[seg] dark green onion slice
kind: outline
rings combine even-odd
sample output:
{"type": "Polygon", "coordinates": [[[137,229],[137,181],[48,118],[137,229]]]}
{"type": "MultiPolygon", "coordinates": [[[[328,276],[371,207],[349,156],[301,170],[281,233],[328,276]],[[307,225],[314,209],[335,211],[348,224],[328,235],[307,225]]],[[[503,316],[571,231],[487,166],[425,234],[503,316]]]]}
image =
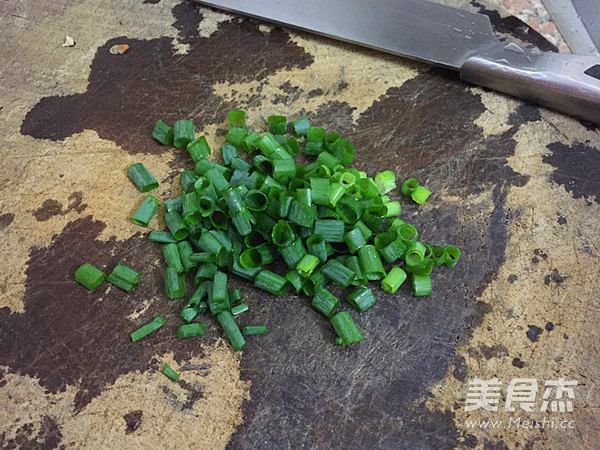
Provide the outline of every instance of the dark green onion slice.
{"type": "Polygon", "coordinates": [[[160,203],[156,198],[149,194],[130,219],[134,224],[144,227],[147,227],[150,221],[157,211],[160,203]]]}
{"type": "Polygon", "coordinates": [[[233,347],[236,352],[242,350],[246,343],[245,340],[230,311],[222,311],[216,316],[219,322],[223,328],[233,347]]]}
{"type": "Polygon", "coordinates": [[[244,326],[242,329],[242,333],[244,336],[251,335],[268,334],[268,330],[266,326],[244,326]]]}
{"type": "Polygon", "coordinates": [[[347,301],[355,308],[361,313],[365,311],[376,303],[376,298],[370,288],[364,287],[360,287],[347,296],[347,301]]]}
{"type": "Polygon", "coordinates": [[[381,289],[390,294],[394,294],[407,278],[406,272],[402,269],[394,265],[381,282],[381,289]]]}
{"type": "Polygon", "coordinates": [[[173,145],[178,148],[184,148],[189,143],[195,139],[195,126],[191,121],[187,120],[180,120],[175,122],[173,128],[174,137],[173,138],[173,145]]]}
{"type": "Polygon", "coordinates": [[[159,185],[155,178],[145,166],[141,163],[135,163],[129,167],[127,171],[128,175],[134,184],[139,188],[141,192],[145,193],[158,187],[159,185]]]}
{"type": "Polygon", "coordinates": [[[165,145],[171,145],[173,142],[173,129],[161,121],[159,119],[156,124],[152,133],[152,137],[162,144],[165,145]]]}
{"type": "Polygon", "coordinates": [[[445,265],[450,268],[454,267],[456,265],[461,254],[460,250],[456,247],[451,245],[447,245],[444,249],[444,250],[446,254],[446,259],[444,262],[445,265]]]}
{"type": "Polygon", "coordinates": [[[141,327],[130,334],[132,342],[136,342],[144,337],[157,330],[164,325],[165,325],[166,321],[162,316],[158,316],[150,322],[141,327]]]}
{"type": "Polygon", "coordinates": [[[136,284],[140,277],[140,273],[125,264],[120,260],[117,265],[110,274],[106,277],[106,281],[128,292],[130,292],[134,289],[136,284]]]}
{"type": "Polygon", "coordinates": [[[285,116],[272,115],[268,117],[268,124],[269,132],[275,135],[281,135],[285,134],[286,130],[287,120],[285,116]]]}
{"type": "Polygon", "coordinates": [[[169,243],[177,243],[178,241],[174,238],[170,232],[166,231],[156,230],[152,230],[149,235],[148,239],[152,242],[162,243],[166,244],[169,243]]]}
{"type": "Polygon", "coordinates": [[[231,312],[233,316],[239,315],[240,314],[248,310],[248,306],[246,303],[242,303],[240,304],[235,306],[231,308],[231,312]]]}
{"type": "Polygon", "coordinates": [[[330,318],[332,324],[338,335],[342,340],[342,345],[347,345],[365,340],[348,311],[343,311],[330,318]]]}
{"type": "Polygon", "coordinates": [[[198,323],[191,323],[178,326],[178,338],[181,339],[191,337],[203,336],[205,333],[205,323],[202,322],[198,323]]]}
{"type": "Polygon", "coordinates": [[[200,136],[187,144],[186,148],[192,160],[196,163],[203,159],[207,158],[211,154],[211,150],[209,146],[205,136],[200,136]]]}
{"type": "Polygon", "coordinates": [[[326,316],[326,317],[331,318],[334,314],[336,310],[339,303],[339,299],[325,288],[320,287],[315,289],[315,293],[312,302],[312,306],[314,307],[326,316]]]}
{"type": "Polygon", "coordinates": [[[412,277],[412,291],[415,296],[423,296],[431,294],[431,280],[429,275],[413,274],[412,277]]]}
{"type": "Polygon", "coordinates": [[[418,186],[412,191],[411,196],[412,200],[419,204],[423,204],[431,194],[431,193],[432,192],[427,189],[420,186],[418,186]]]}
{"type": "Polygon", "coordinates": [[[179,378],[179,374],[176,373],[169,365],[165,363],[162,368],[161,371],[166,376],[176,382],[179,378]]]}
{"type": "Polygon", "coordinates": [[[310,125],[309,119],[306,117],[302,117],[304,118],[297,119],[293,121],[292,120],[292,125],[294,132],[295,136],[302,136],[306,135],[310,125]]]}
{"type": "Polygon", "coordinates": [[[92,291],[98,287],[102,283],[106,277],[106,274],[89,263],[85,263],[76,270],[74,276],[75,280],[84,286],[89,290],[92,291]]]}
{"type": "Polygon", "coordinates": [[[419,185],[419,181],[414,178],[411,178],[406,180],[403,184],[401,188],[401,193],[405,196],[411,196],[412,194],[419,185]]]}

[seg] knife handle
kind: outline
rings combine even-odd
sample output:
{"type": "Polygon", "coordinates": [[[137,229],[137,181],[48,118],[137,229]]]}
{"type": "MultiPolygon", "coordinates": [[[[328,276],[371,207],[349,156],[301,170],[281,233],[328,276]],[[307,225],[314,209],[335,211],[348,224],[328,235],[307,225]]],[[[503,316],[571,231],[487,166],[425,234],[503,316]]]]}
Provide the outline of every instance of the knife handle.
{"type": "Polygon", "coordinates": [[[466,81],[506,93],[580,118],[593,123],[600,123],[600,58],[595,56],[570,55],[546,52],[542,53],[527,50],[522,53],[509,52],[502,48],[503,52],[493,51],[468,58],[460,70],[460,77],[466,81]]]}

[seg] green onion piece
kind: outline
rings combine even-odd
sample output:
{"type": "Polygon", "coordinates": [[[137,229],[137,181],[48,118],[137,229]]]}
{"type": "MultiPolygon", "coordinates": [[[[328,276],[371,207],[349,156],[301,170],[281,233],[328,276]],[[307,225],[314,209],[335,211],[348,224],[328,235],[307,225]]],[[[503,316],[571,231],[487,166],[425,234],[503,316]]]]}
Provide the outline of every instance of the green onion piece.
{"type": "Polygon", "coordinates": [[[199,312],[198,309],[190,307],[186,307],[188,308],[185,308],[180,312],[179,317],[186,323],[191,323],[196,316],[197,316],[199,312]]]}
{"type": "Polygon", "coordinates": [[[460,250],[456,247],[451,245],[447,245],[444,249],[446,254],[446,259],[444,263],[447,267],[451,268],[455,266],[457,264],[459,257],[460,259],[461,254],[460,250]]]}
{"type": "Polygon", "coordinates": [[[418,235],[416,228],[412,225],[408,223],[402,223],[397,227],[397,231],[399,238],[408,244],[416,242],[418,235]]]}
{"type": "Polygon", "coordinates": [[[310,125],[309,119],[307,117],[303,117],[292,121],[292,125],[294,133],[297,136],[302,136],[306,135],[310,125]]]}
{"type": "Polygon", "coordinates": [[[261,254],[255,247],[246,249],[241,255],[239,259],[240,263],[244,268],[249,269],[259,269],[262,265],[262,258],[261,254]]]}
{"type": "Polygon", "coordinates": [[[423,204],[431,194],[431,193],[432,192],[427,189],[420,186],[417,186],[414,190],[411,195],[412,200],[419,204],[423,204]]]}
{"type": "Polygon", "coordinates": [[[134,224],[144,227],[147,227],[150,221],[155,214],[158,208],[160,202],[154,197],[152,195],[148,195],[130,219],[134,224]]]}
{"type": "Polygon", "coordinates": [[[447,258],[447,253],[445,249],[445,248],[438,246],[433,246],[431,247],[432,251],[432,254],[433,260],[436,266],[439,266],[445,263],[447,258]]]}
{"type": "Polygon", "coordinates": [[[367,281],[366,277],[360,264],[359,260],[357,256],[348,256],[345,261],[344,265],[354,272],[354,279],[351,283],[351,285],[360,286],[366,285],[367,281]]]}
{"type": "Polygon", "coordinates": [[[298,294],[302,289],[303,282],[302,278],[298,272],[294,270],[291,270],[286,273],[285,277],[287,281],[291,284],[296,294],[298,294]]]}
{"type": "Polygon", "coordinates": [[[203,230],[198,240],[197,241],[197,245],[201,250],[205,252],[216,253],[224,246],[215,235],[208,230],[203,230]]]}
{"type": "Polygon", "coordinates": [[[157,330],[165,324],[166,320],[161,316],[158,316],[150,322],[144,325],[130,334],[132,342],[135,342],[157,330]]]}
{"type": "Polygon", "coordinates": [[[175,122],[173,128],[174,137],[173,140],[173,145],[178,148],[183,148],[187,146],[187,144],[194,140],[195,136],[195,126],[191,121],[187,120],[180,120],[175,122]]]}
{"type": "Polygon", "coordinates": [[[340,138],[333,144],[330,151],[332,155],[338,159],[345,166],[349,166],[352,162],[354,158],[355,153],[355,149],[351,143],[348,140],[340,138]]]}
{"type": "Polygon", "coordinates": [[[293,138],[288,138],[283,146],[288,153],[293,157],[295,157],[300,154],[300,146],[297,140],[293,138]]]}
{"type": "Polygon", "coordinates": [[[403,241],[399,239],[396,231],[389,230],[389,231],[379,234],[375,237],[374,242],[375,247],[377,248],[381,256],[389,263],[393,263],[402,257],[407,249],[407,245],[403,241]]]}
{"type": "Polygon", "coordinates": [[[338,335],[342,340],[343,346],[359,342],[365,340],[348,311],[343,311],[330,318],[332,324],[338,335]]]}
{"type": "Polygon", "coordinates": [[[232,163],[234,159],[238,159],[238,152],[235,146],[229,145],[228,146],[227,144],[222,146],[220,150],[223,161],[224,166],[231,166],[232,163]]]}
{"type": "Polygon", "coordinates": [[[412,274],[412,291],[415,296],[423,296],[431,294],[431,280],[429,275],[416,274],[412,274]]]}
{"type": "Polygon", "coordinates": [[[308,253],[317,257],[320,262],[325,262],[328,256],[324,236],[320,234],[313,234],[307,238],[306,242],[308,253]]]}
{"type": "Polygon", "coordinates": [[[181,197],[180,196],[166,201],[165,200],[164,204],[166,211],[169,212],[175,211],[181,214],[183,210],[183,201],[181,197]]]}
{"type": "Polygon", "coordinates": [[[190,170],[185,170],[187,171],[182,172],[179,180],[180,184],[183,188],[183,190],[188,192],[193,190],[198,179],[198,177],[194,171],[190,170]]]}
{"type": "Polygon", "coordinates": [[[258,274],[260,273],[261,269],[247,269],[242,266],[239,260],[239,256],[233,256],[228,266],[230,272],[243,278],[248,279],[253,281],[258,274]]]}
{"type": "Polygon", "coordinates": [[[221,165],[213,162],[207,159],[202,159],[197,162],[195,166],[194,171],[198,176],[206,176],[207,172],[213,169],[215,169],[223,175],[227,175],[231,170],[226,167],[221,165]]]}
{"type": "Polygon", "coordinates": [[[156,230],[152,230],[149,235],[148,239],[152,242],[162,243],[166,244],[169,243],[177,243],[178,241],[174,238],[170,232],[166,231],[156,230]]]}
{"type": "Polygon", "coordinates": [[[222,195],[229,209],[230,213],[234,215],[239,214],[243,212],[245,208],[245,204],[242,199],[239,189],[232,186],[230,186],[222,191],[222,195]]]}
{"type": "Polygon", "coordinates": [[[296,167],[294,159],[272,159],[272,170],[273,178],[277,181],[283,181],[296,175],[296,167]]]}
{"type": "Polygon", "coordinates": [[[179,374],[176,373],[169,365],[165,363],[162,368],[161,371],[166,376],[176,382],[179,378],[179,374]]]}
{"type": "Polygon", "coordinates": [[[375,183],[379,189],[381,195],[384,195],[396,188],[395,174],[392,171],[388,170],[377,174],[374,179],[375,183]]]}
{"type": "Polygon", "coordinates": [[[308,156],[317,156],[322,152],[324,151],[324,147],[323,142],[320,142],[310,141],[306,143],[305,148],[305,154],[308,156]]]}
{"type": "Polygon", "coordinates": [[[267,242],[264,236],[259,231],[255,230],[252,231],[252,232],[244,237],[244,242],[247,247],[252,248],[257,247],[267,242]]]}
{"type": "Polygon", "coordinates": [[[228,291],[230,305],[234,305],[240,303],[242,298],[241,293],[241,289],[237,289],[228,291]]]}
{"type": "Polygon", "coordinates": [[[335,183],[335,182],[330,184],[329,203],[331,206],[335,207],[340,199],[341,200],[346,193],[346,188],[340,183],[335,183]]]}
{"type": "Polygon", "coordinates": [[[141,163],[135,163],[129,167],[127,171],[128,175],[134,184],[139,188],[141,192],[145,193],[158,187],[158,183],[154,177],[145,166],[141,163]]]}
{"type": "Polygon", "coordinates": [[[314,234],[319,234],[323,236],[325,242],[344,242],[345,226],[344,221],[340,220],[318,219],[314,223],[314,234]]]}
{"type": "Polygon", "coordinates": [[[222,195],[223,191],[230,187],[229,183],[221,172],[216,168],[212,168],[205,173],[205,176],[208,177],[218,193],[222,195]]]}
{"type": "Polygon", "coordinates": [[[205,327],[206,329],[205,323],[202,322],[198,323],[191,323],[178,326],[178,339],[181,339],[191,337],[203,336],[205,333],[205,327]]]}
{"type": "Polygon", "coordinates": [[[330,279],[336,284],[346,287],[348,287],[354,279],[354,272],[339,262],[335,260],[330,260],[322,267],[322,273],[330,279]]]}
{"type": "Polygon", "coordinates": [[[336,203],[335,208],[336,212],[341,219],[346,223],[352,225],[356,223],[360,219],[362,214],[361,205],[359,201],[355,198],[348,195],[345,195],[336,203]]]}
{"type": "Polygon", "coordinates": [[[246,126],[246,115],[245,111],[241,110],[233,110],[229,112],[228,116],[230,127],[241,127],[245,128],[246,126]]]}
{"type": "Polygon", "coordinates": [[[244,326],[242,329],[242,333],[244,336],[251,335],[268,334],[268,330],[266,326],[244,326]]]}
{"type": "Polygon", "coordinates": [[[206,281],[200,283],[198,287],[194,293],[186,303],[185,308],[189,308],[200,309],[199,306],[203,298],[207,296],[208,290],[210,286],[210,282],[206,281]]]}
{"type": "Polygon", "coordinates": [[[261,136],[258,132],[254,131],[249,134],[246,135],[242,141],[242,143],[241,147],[247,151],[249,155],[258,149],[257,142],[261,137],[261,136]]]}
{"type": "Polygon", "coordinates": [[[231,127],[226,136],[226,141],[236,147],[241,147],[247,135],[247,131],[245,127],[231,127]]]}
{"type": "Polygon", "coordinates": [[[212,298],[213,302],[218,303],[224,303],[228,298],[227,284],[228,276],[223,272],[217,271],[214,276],[213,281],[213,285],[212,298]]]}
{"type": "Polygon", "coordinates": [[[267,195],[263,192],[259,190],[254,189],[249,191],[244,197],[244,201],[247,207],[252,211],[262,211],[266,209],[268,204],[268,200],[267,195]]]}
{"type": "Polygon", "coordinates": [[[128,292],[132,291],[140,277],[140,273],[125,264],[121,260],[117,265],[110,274],[106,277],[106,281],[128,292]]]}
{"type": "Polygon", "coordinates": [[[404,182],[401,189],[401,193],[405,196],[411,196],[412,194],[419,185],[418,181],[414,178],[410,178],[404,182]]]}
{"type": "Polygon", "coordinates": [[[240,351],[244,346],[246,342],[235,321],[230,311],[223,311],[216,315],[219,322],[223,328],[231,343],[235,351],[240,351]]]}
{"type": "Polygon", "coordinates": [[[179,275],[174,267],[167,267],[164,271],[164,278],[165,288],[166,294],[169,299],[181,298],[185,297],[186,293],[185,276],[183,275],[179,275]]]}
{"type": "Polygon", "coordinates": [[[321,205],[329,205],[330,199],[330,183],[329,179],[311,177],[309,180],[312,196],[312,200],[314,204],[321,205]]]}
{"type": "Polygon", "coordinates": [[[414,266],[420,265],[424,261],[425,257],[426,247],[420,242],[415,241],[411,243],[406,251],[404,258],[407,265],[414,266]]]}
{"type": "Polygon", "coordinates": [[[185,224],[190,225],[196,224],[200,222],[203,218],[202,213],[199,208],[199,204],[196,192],[190,192],[186,193],[182,193],[183,203],[183,210],[181,215],[185,224]]]}
{"type": "Polygon", "coordinates": [[[231,314],[234,316],[238,315],[248,310],[248,306],[246,303],[242,303],[240,304],[235,306],[231,308],[231,314]]]}
{"type": "Polygon", "coordinates": [[[207,158],[211,154],[211,150],[209,146],[205,136],[200,136],[187,144],[186,148],[192,160],[196,163],[203,159],[207,158]]]}
{"type": "Polygon", "coordinates": [[[204,279],[212,279],[218,270],[218,266],[213,263],[201,263],[198,267],[194,280],[196,284],[200,283],[204,279]]]}
{"type": "Polygon", "coordinates": [[[192,268],[197,267],[197,263],[191,260],[191,256],[194,252],[192,246],[190,242],[186,240],[187,241],[182,241],[177,244],[178,249],[181,261],[183,265],[184,271],[187,274],[192,268]]]}
{"type": "Polygon", "coordinates": [[[303,277],[308,278],[320,262],[319,258],[313,255],[307,253],[303,257],[299,262],[296,267],[296,271],[303,277]]]}
{"type": "Polygon", "coordinates": [[[387,209],[386,217],[390,217],[399,215],[401,212],[401,206],[399,201],[392,201],[394,202],[389,202],[385,204],[385,205],[387,209]]]}
{"type": "Polygon", "coordinates": [[[175,211],[172,211],[165,214],[164,219],[167,226],[173,237],[179,241],[184,240],[189,234],[189,230],[183,220],[180,214],[175,211]]]}
{"type": "Polygon", "coordinates": [[[310,228],[313,224],[316,218],[316,206],[308,206],[303,204],[293,199],[290,206],[289,216],[289,220],[303,227],[310,228]]]}
{"type": "Polygon", "coordinates": [[[249,220],[247,216],[242,213],[241,214],[233,215],[232,214],[231,219],[236,229],[241,236],[245,236],[249,234],[252,230],[252,225],[249,220]]]}
{"type": "Polygon", "coordinates": [[[381,288],[386,292],[390,294],[394,294],[402,284],[406,280],[407,276],[406,272],[402,269],[396,266],[393,266],[386,276],[381,282],[381,288]]]}
{"type": "Polygon", "coordinates": [[[178,274],[183,272],[184,269],[178,247],[176,244],[170,243],[162,246],[162,251],[167,267],[174,267],[178,274]]]}
{"type": "Polygon", "coordinates": [[[314,296],[312,302],[312,306],[314,307],[326,316],[326,317],[331,318],[334,314],[336,310],[339,303],[339,299],[329,291],[321,287],[315,289],[314,296]]]}
{"type": "Polygon", "coordinates": [[[102,283],[106,277],[106,274],[89,263],[85,263],[76,270],[74,276],[75,280],[84,286],[89,290],[92,291],[98,287],[102,283]]]}
{"type": "Polygon", "coordinates": [[[254,281],[255,286],[261,289],[279,296],[285,295],[285,291],[287,287],[287,280],[283,277],[272,272],[268,270],[262,270],[256,277],[254,281]]]}
{"type": "Polygon", "coordinates": [[[365,275],[368,280],[379,280],[385,277],[386,274],[382,262],[375,246],[373,245],[363,245],[358,251],[359,261],[365,275]]]}
{"type": "Polygon", "coordinates": [[[360,178],[357,183],[362,197],[365,198],[372,198],[376,196],[380,195],[379,189],[373,179],[369,178],[360,178]]]}
{"type": "Polygon", "coordinates": [[[356,253],[362,246],[366,245],[367,241],[366,240],[361,232],[361,230],[357,228],[353,228],[353,229],[346,233],[343,239],[352,254],[356,253]]]}
{"type": "Polygon", "coordinates": [[[358,229],[362,235],[366,243],[367,242],[368,242],[371,237],[372,237],[373,233],[369,227],[363,222],[359,221],[354,225],[354,229],[358,229]]]}
{"type": "Polygon", "coordinates": [[[298,236],[289,244],[278,247],[278,250],[289,268],[295,268],[300,261],[307,252],[302,241],[298,236]]]}
{"type": "Polygon", "coordinates": [[[342,137],[339,133],[330,133],[325,136],[324,141],[326,149],[328,150],[332,149],[332,148],[337,141],[342,137]]]}
{"type": "Polygon", "coordinates": [[[317,164],[326,166],[331,169],[335,169],[337,166],[341,165],[341,161],[333,155],[327,151],[323,151],[318,155],[317,160],[317,164]]]}
{"type": "Polygon", "coordinates": [[[284,135],[286,131],[287,120],[285,116],[272,115],[268,117],[268,122],[269,132],[275,135],[284,135]]]}
{"type": "Polygon", "coordinates": [[[250,163],[239,157],[235,158],[234,157],[232,161],[231,162],[231,168],[239,171],[248,173],[252,168],[253,167],[250,163]]]}
{"type": "Polygon", "coordinates": [[[355,308],[361,313],[365,311],[376,303],[376,298],[370,288],[364,287],[360,287],[347,296],[347,301],[355,308]]]}
{"type": "Polygon", "coordinates": [[[308,279],[304,279],[302,289],[305,294],[310,297],[314,297],[316,290],[321,287],[325,286],[325,281],[326,281],[325,277],[320,270],[316,270],[318,271],[313,271],[312,275],[308,279]]]}
{"type": "Polygon", "coordinates": [[[434,262],[432,258],[426,259],[420,264],[415,266],[406,265],[405,269],[407,273],[408,272],[423,275],[428,275],[432,273],[434,265],[434,262]]]}
{"type": "Polygon", "coordinates": [[[339,345],[343,344],[343,339],[340,337],[336,337],[335,341],[333,342],[337,345],[339,345]]]}
{"type": "Polygon", "coordinates": [[[152,133],[152,137],[160,143],[164,145],[171,145],[173,141],[173,129],[164,123],[160,119],[156,123],[152,133]]]}
{"type": "Polygon", "coordinates": [[[324,128],[320,127],[309,127],[306,133],[306,136],[307,142],[321,142],[324,140],[325,136],[325,132],[324,128]]]}

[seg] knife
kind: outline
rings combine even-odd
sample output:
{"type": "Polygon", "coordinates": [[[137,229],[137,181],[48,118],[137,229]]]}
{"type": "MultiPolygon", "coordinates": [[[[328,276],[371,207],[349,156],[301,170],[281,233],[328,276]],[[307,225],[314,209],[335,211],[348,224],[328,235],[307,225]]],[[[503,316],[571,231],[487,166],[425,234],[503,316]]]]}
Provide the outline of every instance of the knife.
{"type": "Polygon", "coordinates": [[[334,38],[457,71],[463,80],[522,98],[594,123],[600,123],[600,57],[562,54],[523,48],[514,42],[500,40],[494,33],[488,16],[423,0],[195,0],[201,4],[334,38]]]}

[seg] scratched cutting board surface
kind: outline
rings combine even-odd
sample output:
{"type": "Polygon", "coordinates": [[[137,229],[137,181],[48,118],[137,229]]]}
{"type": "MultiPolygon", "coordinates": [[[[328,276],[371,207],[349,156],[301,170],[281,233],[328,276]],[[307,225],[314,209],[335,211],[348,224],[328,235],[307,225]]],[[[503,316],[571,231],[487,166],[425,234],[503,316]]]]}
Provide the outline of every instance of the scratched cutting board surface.
{"type": "MultiPolygon", "coordinates": [[[[594,448],[599,434],[597,372],[600,363],[598,318],[600,135],[597,127],[461,82],[455,74],[371,51],[170,0],[80,2],[63,3],[7,1],[0,8],[6,31],[0,53],[6,63],[0,72],[0,152],[0,252],[5,262],[0,281],[0,448],[296,448],[594,448]],[[374,287],[379,302],[363,315],[352,313],[366,340],[347,348],[333,345],[334,330],[303,296],[274,297],[232,276],[232,287],[240,287],[250,309],[238,323],[267,325],[268,336],[251,336],[242,354],[232,352],[215,320],[207,316],[205,338],[176,340],[180,302],[167,300],[163,294],[161,246],[147,241],[147,231],[127,221],[144,198],[127,179],[126,167],[142,161],[162,184],[154,194],[162,201],[179,194],[178,173],[193,166],[184,151],[159,146],[149,135],[155,122],[190,118],[215,150],[223,144],[228,110],[245,109],[251,126],[263,131],[267,115],[306,116],[315,124],[343,134],[357,149],[354,166],[370,175],[392,169],[401,180],[414,176],[434,193],[422,207],[409,203],[395,191],[389,195],[402,202],[402,218],[414,224],[425,242],[457,245],[464,253],[457,267],[433,272],[433,295],[415,299],[406,286],[391,296],[374,287]],[[576,430],[469,429],[466,420],[508,420],[516,414],[504,411],[504,393],[498,411],[464,411],[468,382],[498,378],[506,388],[513,378],[578,380],[570,419],[576,430]],[[120,259],[143,273],[138,286],[130,295],[106,284],[91,294],[72,280],[75,268],[87,261],[109,272],[120,259]],[[129,333],[159,314],[168,319],[164,329],[132,345],[129,333]],[[182,375],[179,382],[169,381],[159,370],[166,361],[182,375]],[[117,43],[130,45],[124,55],[109,52],[117,43]],[[73,35],[75,47],[61,47],[65,35],[73,35]]],[[[489,14],[497,31],[544,50],[552,47],[528,26],[476,3],[467,7],[489,14]]],[[[521,415],[541,421],[541,386],[534,411],[521,415]]],[[[161,229],[165,223],[157,216],[149,229],[161,229]]]]}

